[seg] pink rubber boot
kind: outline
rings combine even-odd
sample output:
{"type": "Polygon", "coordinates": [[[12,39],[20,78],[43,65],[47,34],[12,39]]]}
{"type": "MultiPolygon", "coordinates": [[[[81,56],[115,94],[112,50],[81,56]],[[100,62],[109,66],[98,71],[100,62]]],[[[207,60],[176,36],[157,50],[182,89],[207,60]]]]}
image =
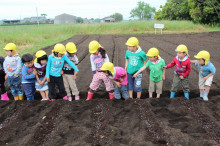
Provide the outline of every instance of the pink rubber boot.
{"type": "Polygon", "coordinates": [[[89,93],[88,91],[88,95],[86,101],[88,101],[92,99],[94,94],[93,93],[89,93]]]}
{"type": "Polygon", "coordinates": [[[68,100],[68,97],[66,95],[64,98],[63,96],[63,100],[68,100]]]}
{"type": "Polygon", "coordinates": [[[114,99],[114,93],[109,93],[109,98],[110,100],[114,99]]]}
{"type": "Polygon", "coordinates": [[[1,95],[1,100],[9,101],[9,99],[7,93],[7,92],[1,95]]]}

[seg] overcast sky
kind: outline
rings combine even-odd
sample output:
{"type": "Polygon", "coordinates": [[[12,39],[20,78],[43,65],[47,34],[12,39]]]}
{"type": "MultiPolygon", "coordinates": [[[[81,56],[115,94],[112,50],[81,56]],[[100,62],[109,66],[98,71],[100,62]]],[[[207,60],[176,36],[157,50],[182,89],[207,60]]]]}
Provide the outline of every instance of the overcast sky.
{"type": "MultiPolygon", "coordinates": [[[[37,6],[39,15],[43,13],[47,14],[48,19],[49,18],[53,18],[57,15],[64,13],[74,15],[78,17],[89,18],[102,18],[110,15],[116,12],[117,12],[121,13],[124,17],[124,19],[129,19],[130,15],[130,11],[137,6],[137,2],[141,0],[1,0],[0,1],[0,20],[3,19],[22,19],[26,17],[36,16],[36,8],[37,6]]],[[[159,9],[160,5],[164,5],[166,2],[166,0],[142,0],[148,3],[157,9],[159,9]]]]}

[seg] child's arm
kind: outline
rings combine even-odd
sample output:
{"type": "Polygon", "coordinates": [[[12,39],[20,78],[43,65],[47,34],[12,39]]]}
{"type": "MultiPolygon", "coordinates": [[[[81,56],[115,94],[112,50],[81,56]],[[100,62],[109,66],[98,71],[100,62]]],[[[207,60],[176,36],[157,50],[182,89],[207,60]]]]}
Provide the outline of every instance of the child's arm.
{"type": "Polygon", "coordinates": [[[65,61],[76,71],[74,72],[79,72],[78,68],[77,68],[73,62],[69,60],[69,58],[65,55],[63,56],[65,61]]]}
{"type": "MultiPolygon", "coordinates": [[[[78,75],[78,72],[74,72],[73,80],[74,79],[75,81],[78,75]]],[[[75,66],[78,68],[78,65],[75,66]]]]}
{"type": "Polygon", "coordinates": [[[50,82],[49,74],[51,65],[51,57],[49,56],[46,68],[46,74],[47,82],[50,82]]]}
{"type": "Polygon", "coordinates": [[[106,59],[105,57],[104,61],[106,62],[110,62],[109,58],[107,54],[105,54],[106,59]]]}
{"type": "Polygon", "coordinates": [[[197,61],[198,60],[191,60],[191,63],[195,64],[197,61]]]}
{"type": "Polygon", "coordinates": [[[168,69],[174,67],[176,65],[175,58],[174,58],[171,63],[163,67],[163,69],[168,69]]]}
{"type": "Polygon", "coordinates": [[[186,71],[183,75],[184,78],[188,76],[190,74],[191,70],[191,62],[189,62],[186,67],[186,71]]]}
{"type": "Polygon", "coordinates": [[[162,79],[165,80],[165,76],[166,70],[163,70],[163,74],[162,79]]]}
{"type": "Polygon", "coordinates": [[[127,74],[127,68],[129,60],[127,59],[125,59],[125,71],[127,74]]]}
{"type": "Polygon", "coordinates": [[[211,73],[205,77],[204,76],[204,80],[206,80],[210,77],[213,76],[213,73],[211,73]]]}
{"type": "Polygon", "coordinates": [[[35,77],[36,76],[32,73],[28,74],[27,71],[26,67],[24,66],[22,69],[22,77],[25,79],[34,79],[35,77]]]}
{"type": "Polygon", "coordinates": [[[142,72],[147,68],[146,65],[144,66],[137,72],[132,76],[135,78],[136,78],[138,74],[142,72]]]}
{"type": "Polygon", "coordinates": [[[17,57],[17,67],[15,71],[15,75],[16,75],[20,74],[21,68],[21,58],[19,57],[17,57]]]}
{"type": "Polygon", "coordinates": [[[90,56],[90,60],[92,72],[94,74],[96,74],[96,68],[92,58],[92,56],[90,56]]]}
{"type": "Polygon", "coordinates": [[[112,80],[120,89],[121,85],[120,82],[118,82],[114,80],[112,80]]]}

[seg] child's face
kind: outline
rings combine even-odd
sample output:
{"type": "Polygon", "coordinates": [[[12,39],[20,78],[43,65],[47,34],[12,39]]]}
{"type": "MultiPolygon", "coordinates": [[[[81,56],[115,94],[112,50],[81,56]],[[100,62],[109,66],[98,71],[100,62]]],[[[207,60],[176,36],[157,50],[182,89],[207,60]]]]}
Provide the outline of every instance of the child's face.
{"type": "Polygon", "coordinates": [[[99,51],[98,49],[95,53],[92,54],[94,55],[98,55],[99,51]]]}
{"type": "Polygon", "coordinates": [[[75,53],[69,53],[71,57],[75,57],[73,56],[77,54],[75,53]]]}
{"type": "Polygon", "coordinates": [[[24,63],[26,67],[27,66],[28,67],[32,67],[34,63],[33,60],[32,61],[24,63]]]}
{"type": "Polygon", "coordinates": [[[110,76],[109,75],[107,71],[104,71],[104,73],[106,76],[110,76]]]}
{"type": "Polygon", "coordinates": [[[63,57],[64,54],[62,54],[58,53],[57,57],[63,57]]]}
{"type": "Polygon", "coordinates": [[[149,57],[149,60],[152,61],[157,61],[158,58],[156,57],[149,57]]]}
{"type": "Polygon", "coordinates": [[[202,59],[199,59],[197,60],[199,65],[204,65],[205,63],[206,62],[202,59]]]}
{"type": "Polygon", "coordinates": [[[127,46],[127,49],[131,52],[136,52],[137,51],[137,47],[135,46],[127,46]]]}
{"type": "Polygon", "coordinates": [[[181,59],[183,59],[186,55],[186,53],[184,52],[177,52],[177,56],[181,59]]]}
{"type": "Polygon", "coordinates": [[[40,61],[41,65],[45,65],[47,62],[47,60],[42,60],[40,61]]]}
{"type": "Polygon", "coordinates": [[[14,51],[12,50],[6,50],[6,55],[11,57],[12,56],[14,55],[14,51]]]}

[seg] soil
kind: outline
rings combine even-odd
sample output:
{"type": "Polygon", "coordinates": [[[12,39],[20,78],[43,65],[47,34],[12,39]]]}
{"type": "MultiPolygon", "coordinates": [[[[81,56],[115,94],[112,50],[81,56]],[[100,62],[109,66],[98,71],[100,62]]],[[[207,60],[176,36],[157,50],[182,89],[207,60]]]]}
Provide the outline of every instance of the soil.
{"type": "MultiPolygon", "coordinates": [[[[205,102],[199,97],[198,80],[198,69],[192,64],[192,70],[189,77],[190,81],[190,100],[186,100],[180,87],[175,99],[169,99],[169,94],[172,82],[174,68],[167,70],[163,88],[163,93],[160,99],[149,99],[147,90],[149,85],[149,71],[144,72],[143,83],[143,90],[142,99],[135,99],[126,101],[122,100],[108,100],[108,95],[105,91],[105,86],[102,84],[96,93],[93,100],[87,102],[85,101],[90,83],[92,79],[92,75],[88,49],[89,42],[96,39],[106,49],[111,62],[116,66],[120,66],[124,67],[125,61],[124,57],[127,49],[125,45],[126,40],[132,35],[78,35],[62,42],[64,44],[72,40],[78,47],[79,68],[80,72],[76,82],[80,92],[81,100],[71,102],[60,99],[53,102],[45,101],[41,102],[39,92],[35,96],[36,100],[32,101],[0,101],[0,145],[32,145],[36,146],[43,145],[133,145],[206,145],[220,145],[220,75],[217,71],[220,66],[220,32],[208,32],[210,33],[188,34],[142,35],[135,35],[140,40],[140,45],[145,52],[152,47],[157,47],[160,52],[160,56],[165,60],[167,64],[176,56],[175,48],[180,44],[184,44],[189,48],[189,53],[191,60],[200,50],[208,50],[211,55],[211,61],[217,69],[209,96],[209,101],[205,102]]],[[[50,54],[54,46],[50,46],[42,49],[50,54]]],[[[12,100],[12,97],[9,90],[9,95],[12,100]]]]}

